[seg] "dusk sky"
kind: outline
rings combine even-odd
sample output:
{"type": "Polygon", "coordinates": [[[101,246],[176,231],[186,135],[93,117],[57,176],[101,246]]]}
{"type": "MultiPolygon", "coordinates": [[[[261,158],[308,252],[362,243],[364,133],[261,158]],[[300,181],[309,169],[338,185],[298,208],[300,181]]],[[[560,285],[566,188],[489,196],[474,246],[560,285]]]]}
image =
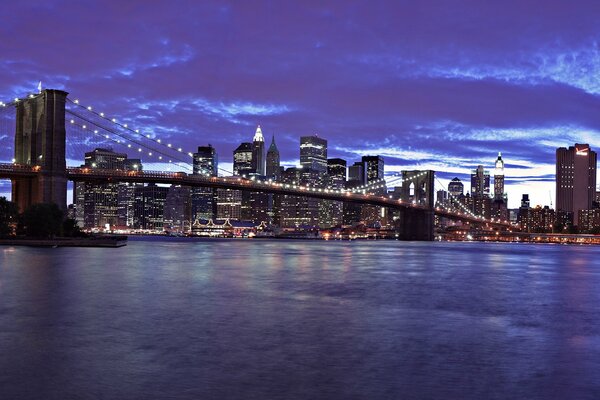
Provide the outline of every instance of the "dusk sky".
{"type": "MultiPolygon", "coordinates": [[[[0,100],[6,101],[34,92],[40,80],[45,88],[65,89],[73,98],[190,151],[209,142],[217,148],[222,166],[228,170],[234,148],[242,141],[250,141],[259,123],[268,142],[274,134],[284,165],[298,164],[300,135],[316,134],[329,140],[329,157],[341,157],[352,163],[364,155],[383,155],[387,174],[406,169],[434,169],[445,182],[457,175],[469,189],[469,171],[481,163],[491,171],[499,151],[505,160],[509,207],[518,207],[522,193],[530,193],[533,205],[554,202],[555,148],[580,142],[600,150],[600,1],[514,1],[312,2],[104,1],[3,1],[0,7],[0,100]]],[[[0,161],[12,159],[13,132],[0,132],[0,161]]],[[[0,192],[8,192],[11,183],[4,181],[0,192]]],[[[144,168],[153,169],[149,159],[144,168]]]]}

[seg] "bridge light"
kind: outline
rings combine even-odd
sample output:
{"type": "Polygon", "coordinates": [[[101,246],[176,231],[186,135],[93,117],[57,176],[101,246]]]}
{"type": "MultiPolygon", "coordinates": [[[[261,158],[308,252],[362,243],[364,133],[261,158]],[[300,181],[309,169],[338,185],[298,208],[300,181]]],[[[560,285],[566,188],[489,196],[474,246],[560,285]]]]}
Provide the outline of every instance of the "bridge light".
{"type": "Polygon", "coordinates": [[[157,139],[157,142],[160,143],[161,143],[161,139],[157,139]]]}
{"type": "Polygon", "coordinates": [[[103,117],[104,117],[104,113],[102,112],[100,112],[100,116],[103,117]]]}
{"type": "Polygon", "coordinates": [[[129,149],[130,148],[133,146],[130,144],[127,145],[129,149]]]}
{"type": "Polygon", "coordinates": [[[178,151],[181,152],[182,150],[182,148],[178,148],[178,151]]]}
{"type": "Polygon", "coordinates": [[[116,123],[116,119],[114,118],[113,118],[110,120],[114,123],[116,123]]]}
{"type": "Polygon", "coordinates": [[[79,104],[79,100],[77,99],[75,99],[74,102],[75,104],[79,104]]]}
{"type": "Polygon", "coordinates": [[[162,156],[157,157],[160,159],[158,160],[162,160],[162,156]]]}
{"type": "Polygon", "coordinates": [[[105,138],[108,139],[109,137],[109,135],[105,135],[105,138]]]}
{"type": "Polygon", "coordinates": [[[93,109],[91,108],[93,107],[89,106],[88,105],[87,110],[91,111],[93,109]]]}
{"type": "Polygon", "coordinates": [[[82,129],[86,129],[88,127],[86,125],[82,125],[82,129]]]}
{"type": "Polygon", "coordinates": [[[148,155],[151,156],[152,156],[152,152],[149,152],[148,155]]]}
{"type": "Polygon", "coordinates": [[[74,124],[75,122],[72,118],[70,121],[71,124],[74,124]]]}
{"type": "Polygon", "coordinates": [[[169,143],[167,146],[168,146],[169,148],[173,146],[169,143]]]}
{"type": "Polygon", "coordinates": [[[12,163],[16,163],[16,159],[14,157],[12,160],[12,163]]]}

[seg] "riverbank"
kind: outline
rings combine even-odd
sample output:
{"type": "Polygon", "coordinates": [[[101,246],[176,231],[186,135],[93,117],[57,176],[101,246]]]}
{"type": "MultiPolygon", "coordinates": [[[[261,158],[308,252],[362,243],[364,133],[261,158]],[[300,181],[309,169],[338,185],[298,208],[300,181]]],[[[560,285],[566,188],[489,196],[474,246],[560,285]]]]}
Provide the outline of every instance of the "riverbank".
{"type": "Polygon", "coordinates": [[[50,239],[28,238],[0,238],[0,246],[18,246],[41,247],[100,247],[113,248],[122,247],[127,244],[127,236],[92,236],[94,237],[78,238],[58,238],[50,239]]]}

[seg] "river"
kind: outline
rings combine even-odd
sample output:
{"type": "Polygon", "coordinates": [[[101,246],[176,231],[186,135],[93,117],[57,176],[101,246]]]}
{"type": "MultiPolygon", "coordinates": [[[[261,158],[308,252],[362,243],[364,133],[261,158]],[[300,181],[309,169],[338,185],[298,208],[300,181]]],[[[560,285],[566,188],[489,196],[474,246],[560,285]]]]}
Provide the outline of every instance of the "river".
{"type": "Polygon", "coordinates": [[[418,243],[391,241],[193,240],[182,238],[134,238],[122,249],[0,247],[0,399],[14,399],[551,399],[600,399],[600,247],[555,245],[476,243],[418,243]]]}

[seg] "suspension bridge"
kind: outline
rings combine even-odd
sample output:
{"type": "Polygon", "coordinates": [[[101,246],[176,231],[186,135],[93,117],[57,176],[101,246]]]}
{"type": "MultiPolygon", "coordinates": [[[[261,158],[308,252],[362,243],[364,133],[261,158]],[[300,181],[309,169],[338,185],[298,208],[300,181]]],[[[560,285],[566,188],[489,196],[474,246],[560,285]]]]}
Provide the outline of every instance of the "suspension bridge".
{"type": "Polygon", "coordinates": [[[233,176],[230,171],[221,171],[231,176],[214,176],[192,173],[192,154],[150,133],[146,133],[68,97],[68,93],[60,90],[47,89],[40,92],[6,102],[0,102],[0,138],[10,136],[14,130],[14,157],[11,162],[0,163],[0,179],[10,179],[12,183],[12,198],[22,211],[31,204],[53,202],[65,209],[67,202],[67,181],[104,183],[119,182],[172,184],[193,187],[205,187],[241,190],[307,197],[385,207],[399,211],[399,218],[396,225],[401,238],[417,240],[433,240],[434,216],[470,224],[481,225],[500,230],[516,229],[509,221],[489,220],[474,214],[465,208],[459,211],[434,207],[434,171],[414,171],[401,181],[403,191],[409,191],[409,186],[421,188],[420,193],[411,202],[380,193],[386,182],[378,181],[352,189],[329,188],[278,182],[268,179],[233,176]],[[163,170],[111,170],[86,167],[67,166],[67,160],[79,160],[84,153],[108,144],[122,147],[127,153],[154,161],[155,165],[166,166],[163,170]]]}

